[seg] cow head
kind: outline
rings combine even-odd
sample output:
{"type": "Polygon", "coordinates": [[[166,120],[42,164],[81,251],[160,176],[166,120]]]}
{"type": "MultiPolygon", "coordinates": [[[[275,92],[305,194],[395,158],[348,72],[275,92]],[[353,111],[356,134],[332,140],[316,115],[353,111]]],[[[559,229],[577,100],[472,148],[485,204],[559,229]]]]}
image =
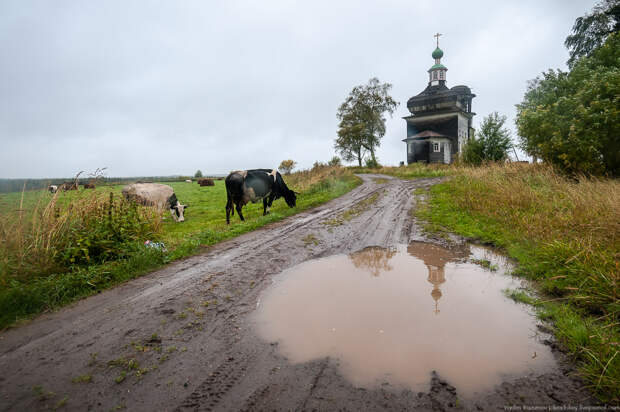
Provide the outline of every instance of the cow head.
{"type": "Polygon", "coordinates": [[[288,190],[284,192],[283,196],[287,204],[291,208],[296,206],[296,192],[295,192],[291,190],[288,190]]]}
{"type": "Polygon", "coordinates": [[[177,200],[176,205],[175,205],[170,208],[170,211],[173,219],[177,222],[183,222],[184,220],[184,210],[190,206],[188,205],[184,205],[180,204],[177,200]]]}

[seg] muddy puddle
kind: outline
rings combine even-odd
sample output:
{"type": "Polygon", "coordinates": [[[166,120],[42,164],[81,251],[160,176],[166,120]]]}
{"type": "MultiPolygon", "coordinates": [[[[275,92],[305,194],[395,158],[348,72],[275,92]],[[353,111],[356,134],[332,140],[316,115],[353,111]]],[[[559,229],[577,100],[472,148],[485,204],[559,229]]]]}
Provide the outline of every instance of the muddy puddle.
{"type": "Polygon", "coordinates": [[[520,286],[519,281],[505,274],[508,266],[503,258],[484,249],[472,246],[456,252],[426,243],[418,242],[392,249],[370,248],[348,255],[338,255],[306,262],[278,275],[272,286],[263,293],[253,317],[259,335],[268,342],[279,342],[279,351],[293,364],[329,357],[338,363],[341,373],[357,387],[374,387],[385,382],[417,391],[427,390],[433,370],[457,388],[459,395],[467,397],[489,389],[504,380],[549,370],[554,364],[550,350],[536,338],[535,320],[525,307],[506,298],[502,290],[520,286]]]}

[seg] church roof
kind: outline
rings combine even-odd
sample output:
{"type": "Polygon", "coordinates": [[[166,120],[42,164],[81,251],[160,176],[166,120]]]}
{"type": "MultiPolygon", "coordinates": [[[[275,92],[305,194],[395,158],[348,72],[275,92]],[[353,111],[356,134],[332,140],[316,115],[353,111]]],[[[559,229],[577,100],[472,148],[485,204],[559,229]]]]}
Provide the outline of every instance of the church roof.
{"type": "Polygon", "coordinates": [[[449,90],[451,90],[459,94],[468,94],[468,95],[472,94],[471,90],[468,86],[462,85],[456,85],[458,86],[454,86],[449,90]]]}
{"type": "Polygon", "coordinates": [[[421,132],[414,135],[410,136],[410,138],[419,138],[438,137],[448,137],[444,135],[430,130],[426,130],[426,131],[421,132]]]}
{"type": "Polygon", "coordinates": [[[447,70],[447,67],[440,63],[436,63],[438,64],[434,64],[429,70],[429,71],[437,69],[443,69],[447,70]]]}
{"type": "Polygon", "coordinates": [[[447,98],[451,96],[467,95],[475,98],[475,94],[472,93],[470,88],[466,86],[462,85],[455,86],[451,88],[447,87],[444,82],[440,82],[440,84],[434,85],[429,84],[422,92],[417,95],[410,98],[407,103],[408,107],[412,105],[414,102],[433,98],[447,98]]]}

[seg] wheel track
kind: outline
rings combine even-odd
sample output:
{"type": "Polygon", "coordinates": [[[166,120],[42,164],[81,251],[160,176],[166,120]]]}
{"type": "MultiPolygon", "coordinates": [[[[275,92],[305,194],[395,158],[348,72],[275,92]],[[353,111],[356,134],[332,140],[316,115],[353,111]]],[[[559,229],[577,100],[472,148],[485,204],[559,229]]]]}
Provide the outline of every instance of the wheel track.
{"type": "Polygon", "coordinates": [[[228,356],[214,371],[210,373],[208,378],[203,381],[174,411],[176,412],[191,411],[211,411],[218,406],[222,399],[235,385],[243,376],[246,370],[248,361],[247,357],[240,353],[236,353],[235,356],[228,356]]]}

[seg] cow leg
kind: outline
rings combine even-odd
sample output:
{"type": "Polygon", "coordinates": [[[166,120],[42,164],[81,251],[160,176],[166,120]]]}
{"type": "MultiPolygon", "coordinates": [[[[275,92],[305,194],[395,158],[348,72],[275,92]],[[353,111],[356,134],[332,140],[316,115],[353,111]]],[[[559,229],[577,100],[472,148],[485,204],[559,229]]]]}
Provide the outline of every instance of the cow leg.
{"type": "Polygon", "coordinates": [[[226,220],[227,224],[230,224],[230,214],[232,210],[234,216],[234,212],[232,200],[229,195],[226,206],[226,220]]]}
{"type": "Polygon", "coordinates": [[[263,197],[263,205],[264,211],[263,216],[267,215],[269,212],[268,200],[266,196],[264,199],[263,197]]]}
{"type": "Polygon", "coordinates": [[[245,220],[242,214],[242,206],[239,202],[238,204],[237,202],[236,209],[241,221],[243,221],[245,220]]]}
{"type": "Polygon", "coordinates": [[[275,197],[272,193],[267,199],[266,204],[266,213],[268,214],[270,213],[270,209],[274,200],[274,196],[275,197]]]}

